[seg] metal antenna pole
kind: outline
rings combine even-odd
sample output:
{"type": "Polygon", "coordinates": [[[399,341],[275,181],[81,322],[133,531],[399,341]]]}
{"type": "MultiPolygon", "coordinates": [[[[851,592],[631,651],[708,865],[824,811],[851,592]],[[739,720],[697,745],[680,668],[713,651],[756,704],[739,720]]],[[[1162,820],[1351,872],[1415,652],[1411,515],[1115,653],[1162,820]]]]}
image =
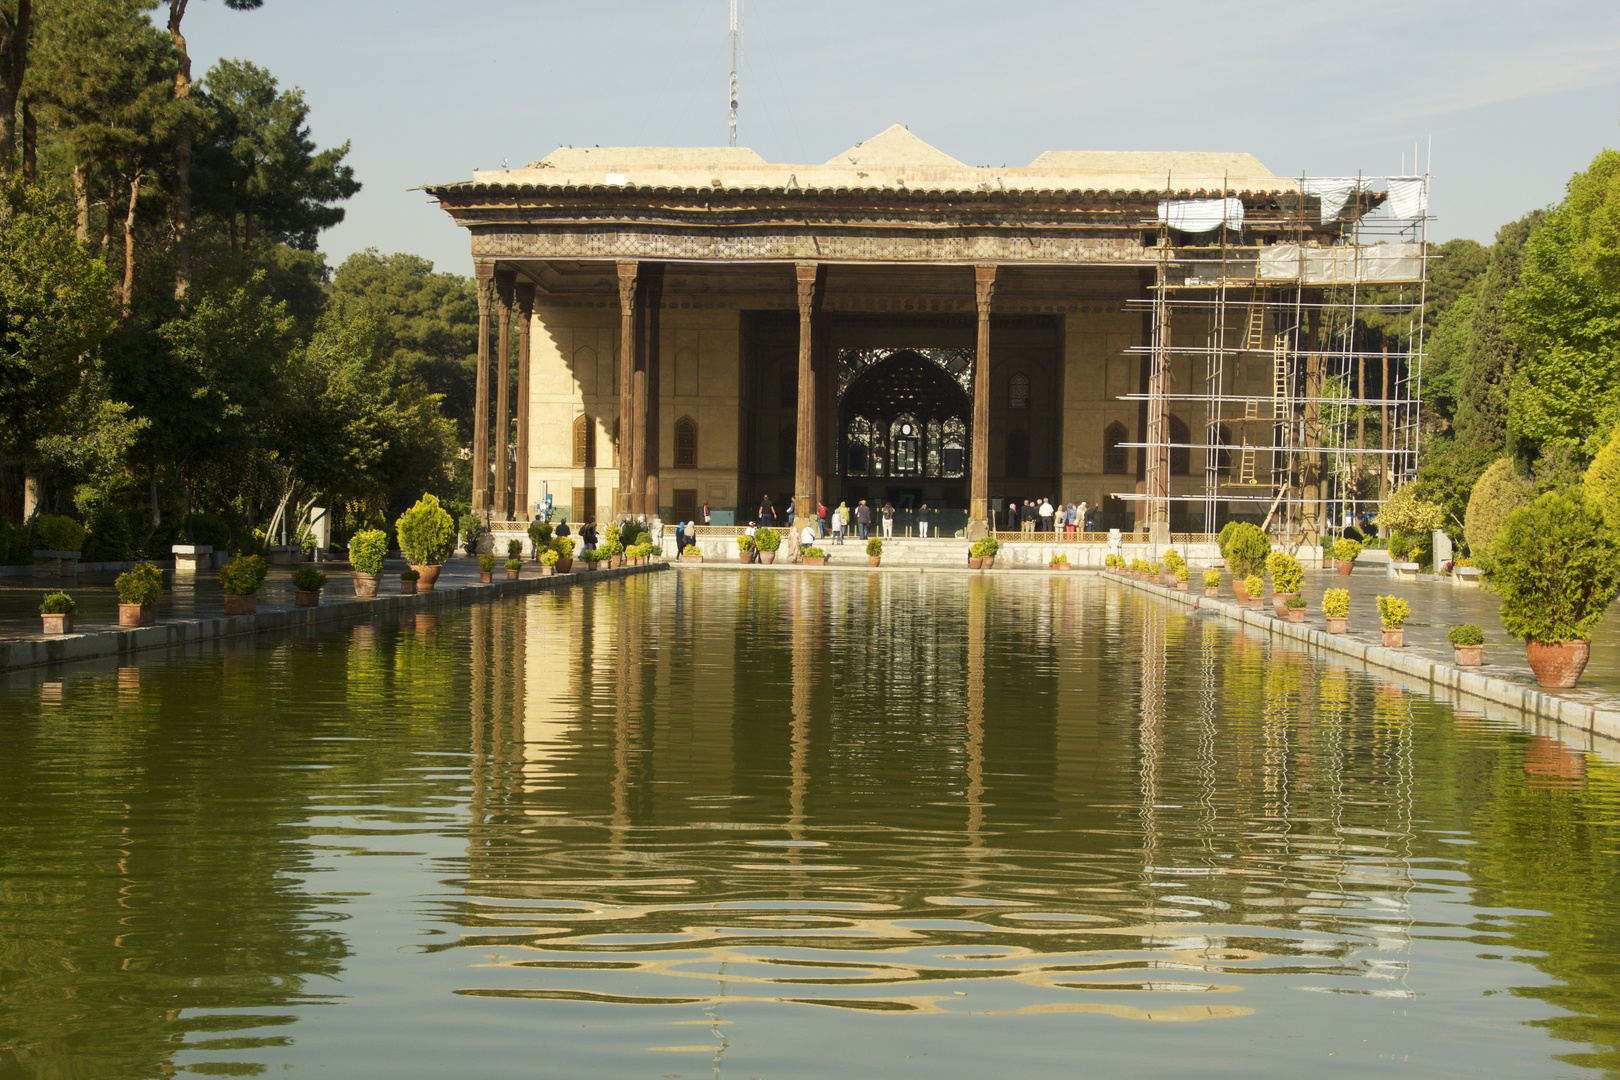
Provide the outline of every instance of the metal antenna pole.
{"type": "Polygon", "coordinates": [[[730,0],[730,30],[732,59],[730,81],[729,145],[733,147],[737,146],[737,118],[739,98],[739,72],[742,42],[743,12],[743,0],[730,0]]]}

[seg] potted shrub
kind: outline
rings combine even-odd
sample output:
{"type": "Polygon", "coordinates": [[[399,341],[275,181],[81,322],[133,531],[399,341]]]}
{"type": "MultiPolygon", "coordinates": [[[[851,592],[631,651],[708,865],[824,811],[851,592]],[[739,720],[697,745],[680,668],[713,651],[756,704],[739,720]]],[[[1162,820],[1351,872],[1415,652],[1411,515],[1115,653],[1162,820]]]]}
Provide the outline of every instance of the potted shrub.
{"type": "Polygon", "coordinates": [[[1070,569],[1068,558],[1066,554],[1057,554],[1052,557],[1049,563],[1049,569],[1053,570],[1066,571],[1070,569]]]}
{"type": "Polygon", "coordinates": [[[536,561],[538,560],[552,540],[553,534],[553,528],[550,524],[539,519],[535,519],[529,523],[527,529],[536,561]]]}
{"type": "MultiPolygon", "coordinates": [[[[549,546],[541,552],[539,558],[541,576],[554,576],[560,557],[556,550],[549,546]]],[[[516,576],[509,572],[508,578],[516,576]]]]}
{"type": "Polygon", "coordinates": [[[69,593],[58,591],[46,595],[41,602],[39,609],[42,620],[42,633],[49,635],[69,634],[73,632],[73,617],[76,611],[76,603],[69,593]]]}
{"type": "Polygon", "coordinates": [[[268,571],[268,564],[256,554],[236,558],[221,569],[220,577],[225,593],[225,615],[231,616],[256,614],[257,593],[264,581],[268,571]]]}
{"type": "Polygon", "coordinates": [[[868,539],[866,546],[866,553],[868,558],[869,566],[875,567],[881,565],[882,539],[874,536],[868,539]]]}
{"type": "Polygon", "coordinates": [[[814,546],[803,549],[802,556],[804,565],[825,565],[827,559],[826,554],[823,549],[814,546]]]}
{"type": "Polygon", "coordinates": [[[683,548],[681,556],[682,561],[689,562],[702,562],[703,558],[700,549],[694,544],[688,544],[683,548]]]}
{"type": "Polygon", "coordinates": [[[299,607],[311,607],[319,605],[321,591],[328,580],[327,575],[314,567],[306,565],[299,568],[292,576],[292,581],[295,591],[295,605],[299,607]]]}
{"type": "Polygon", "coordinates": [[[748,564],[752,562],[756,554],[756,546],[753,538],[745,534],[741,534],[736,537],[738,549],[738,562],[748,564]]]}
{"type": "Polygon", "coordinates": [[[974,569],[982,569],[992,564],[987,556],[988,550],[989,538],[985,538],[975,542],[970,546],[969,557],[969,568],[974,569]]]}
{"type": "Polygon", "coordinates": [[[769,564],[773,563],[781,542],[781,536],[777,531],[769,527],[762,527],[756,530],[754,540],[759,556],[759,561],[763,564],[769,564]]]}
{"type": "Polygon", "coordinates": [[[560,574],[572,573],[573,553],[575,549],[575,540],[571,537],[558,537],[549,541],[549,547],[557,553],[556,572],[560,574]]]}
{"type": "MultiPolygon", "coordinates": [[[[1251,610],[1261,610],[1263,605],[1263,580],[1257,575],[1252,573],[1243,581],[1244,591],[1241,598],[1246,601],[1251,610]]],[[[1238,588],[1234,582],[1234,592],[1238,588]]]]}
{"type": "Polygon", "coordinates": [[[1327,631],[1332,634],[1346,634],[1348,609],[1350,601],[1350,594],[1348,589],[1327,589],[1323,594],[1322,605],[1327,631]]]}
{"type": "Polygon", "coordinates": [[[454,550],[456,540],[455,527],[450,515],[441,507],[437,498],[425,493],[416,504],[401,515],[396,524],[400,546],[409,565],[417,571],[420,591],[432,591],[442,564],[454,550]]]}
{"type": "Polygon", "coordinates": [[[162,584],[162,573],[149,563],[143,563],[119,575],[115,582],[115,588],[119,596],[119,626],[152,626],[155,622],[155,605],[161,594],[162,584]]]}
{"type": "Polygon", "coordinates": [[[605,546],[605,552],[610,568],[618,568],[623,565],[624,551],[624,545],[615,538],[605,546]]]}
{"type": "MultiPolygon", "coordinates": [[[[506,576],[507,580],[518,580],[522,564],[521,558],[513,557],[506,560],[505,564],[506,576]]],[[[548,549],[547,554],[556,554],[548,549]]],[[[554,560],[552,564],[554,567],[554,560]]]]}
{"type": "Polygon", "coordinates": [[[387,534],[382,530],[373,529],[357,532],[351,539],[349,547],[354,592],[357,597],[376,596],[387,552],[387,534]]]}
{"type": "Polygon", "coordinates": [[[1203,572],[1202,578],[1205,588],[1205,596],[1212,598],[1218,597],[1221,580],[1221,570],[1212,567],[1203,572]]]}
{"type": "Polygon", "coordinates": [[[486,553],[478,556],[481,583],[490,583],[492,579],[492,574],[495,567],[496,557],[491,553],[486,553]]]}
{"type": "Polygon", "coordinates": [[[401,595],[415,595],[418,591],[419,571],[414,568],[408,568],[399,574],[401,595]]]}
{"type": "Polygon", "coordinates": [[[1266,558],[1266,565],[1272,577],[1274,613],[1280,618],[1287,614],[1286,604],[1288,599],[1299,595],[1303,579],[1302,566],[1296,558],[1284,552],[1273,552],[1266,558]]]}
{"type": "Polygon", "coordinates": [[[1333,556],[1338,574],[1342,576],[1350,576],[1356,559],[1362,551],[1363,545],[1354,539],[1346,538],[1341,538],[1333,544],[1333,556]]]}
{"type": "Polygon", "coordinates": [[[982,568],[987,570],[993,567],[996,554],[999,550],[999,541],[992,536],[987,536],[981,542],[985,547],[982,568]]]}
{"type": "Polygon", "coordinates": [[[1297,623],[1304,623],[1307,602],[1303,597],[1296,594],[1288,597],[1284,604],[1284,608],[1289,621],[1297,623]]]}
{"type": "Polygon", "coordinates": [[[1484,639],[1482,628],[1474,624],[1467,623],[1454,626],[1448,631],[1447,639],[1454,646],[1454,660],[1457,666],[1478,667],[1482,665],[1482,651],[1484,639]]]}
{"type": "Polygon", "coordinates": [[[1263,564],[1270,551],[1270,543],[1264,532],[1256,525],[1246,522],[1229,523],[1221,532],[1226,538],[1221,546],[1222,556],[1226,559],[1229,572],[1233,573],[1236,579],[1248,579],[1254,572],[1255,568],[1263,564]]]}
{"type": "Polygon", "coordinates": [[[1177,590],[1184,592],[1188,591],[1188,584],[1190,577],[1190,570],[1187,565],[1183,562],[1175,569],[1176,586],[1177,590]]]}
{"type": "Polygon", "coordinates": [[[1550,492],[1510,514],[1488,549],[1488,580],[1502,597],[1501,618],[1508,633],[1525,641],[1527,658],[1541,686],[1556,688],[1574,687],[1589,658],[1591,633],[1620,588],[1620,544],[1606,522],[1599,504],[1588,498],[1579,486],[1564,492],[1550,492]]]}
{"type": "Polygon", "coordinates": [[[1377,596],[1377,604],[1383,631],[1383,643],[1386,647],[1397,648],[1403,647],[1404,639],[1404,623],[1410,614],[1410,604],[1404,599],[1397,596],[1377,596]]]}

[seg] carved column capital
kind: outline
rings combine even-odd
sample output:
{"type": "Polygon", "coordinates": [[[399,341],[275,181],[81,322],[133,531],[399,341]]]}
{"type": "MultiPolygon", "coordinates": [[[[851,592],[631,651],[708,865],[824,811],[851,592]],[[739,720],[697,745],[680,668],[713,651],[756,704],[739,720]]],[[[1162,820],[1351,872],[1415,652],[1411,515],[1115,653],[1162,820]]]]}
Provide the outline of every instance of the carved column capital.
{"type": "Polygon", "coordinates": [[[639,263],[634,261],[621,261],[616,264],[618,286],[621,308],[628,309],[633,306],[639,263]]]}
{"type": "Polygon", "coordinates": [[[801,318],[808,318],[812,310],[818,278],[819,268],[817,264],[812,262],[800,262],[795,264],[798,305],[801,318]]]}
{"type": "Polygon", "coordinates": [[[979,264],[974,266],[975,274],[975,282],[976,300],[979,310],[983,313],[987,313],[992,302],[997,269],[996,264],[979,264]]]}
{"type": "Polygon", "coordinates": [[[526,320],[530,318],[533,312],[536,289],[533,283],[524,281],[516,283],[515,290],[515,297],[518,311],[521,318],[526,320]]]}

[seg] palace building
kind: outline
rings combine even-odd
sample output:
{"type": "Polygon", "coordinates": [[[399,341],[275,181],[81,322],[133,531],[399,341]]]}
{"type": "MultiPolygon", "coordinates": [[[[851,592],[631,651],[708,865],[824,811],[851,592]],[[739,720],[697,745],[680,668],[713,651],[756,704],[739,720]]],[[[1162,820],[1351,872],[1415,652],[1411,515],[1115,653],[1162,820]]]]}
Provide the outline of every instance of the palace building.
{"type": "MultiPolygon", "coordinates": [[[[750,520],[766,495],[778,506],[890,501],[904,510],[928,502],[939,525],[981,535],[1003,499],[1046,498],[1101,507],[1097,529],[1209,533],[1227,516],[1258,515],[1285,502],[1309,530],[1326,517],[1335,473],[1323,431],[1324,381],[1360,354],[1328,340],[1336,323],[1320,312],[1342,286],[1421,280],[1422,249],[1357,244],[1354,228],[1396,191],[1334,190],[1275,176],[1249,154],[1048,151],[1024,167],[966,166],[897,125],[819,165],[771,164],[745,148],[560,148],[537,162],[427,189],[471,236],[480,318],[473,508],[499,521],[531,519],[545,496],[571,520],[640,514],[687,520],[703,505],[750,520]]],[[[1379,462],[1400,462],[1401,448],[1386,444],[1379,462]]]]}

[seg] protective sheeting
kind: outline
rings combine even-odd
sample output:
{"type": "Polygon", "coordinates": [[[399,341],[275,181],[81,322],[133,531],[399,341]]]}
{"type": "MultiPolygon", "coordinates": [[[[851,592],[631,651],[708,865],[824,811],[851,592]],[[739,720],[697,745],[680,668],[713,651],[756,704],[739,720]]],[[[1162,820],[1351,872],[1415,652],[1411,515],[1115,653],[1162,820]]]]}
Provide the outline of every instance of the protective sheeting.
{"type": "Polygon", "coordinates": [[[1411,219],[1425,216],[1428,208],[1427,179],[1423,177],[1307,177],[1299,180],[1302,191],[1320,197],[1320,222],[1327,223],[1337,219],[1352,196],[1359,191],[1369,193],[1388,191],[1386,206],[1390,216],[1397,219],[1411,219]]]}
{"type": "Polygon", "coordinates": [[[1170,228],[1185,232],[1208,232],[1219,228],[1224,224],[1231,228],[1242,229],[1244,216],[1242,200],[1237,198],[1199,200],[1161,200],[1158,209],[1158,220],[1160,224],[1168,224],[1170,228]]]}
{"type": "Polygon", "coordinates": [[[1260,250],[1256,276],[1263,280],[1300,281],[1302,273],[1304,284],[1392,283],[1421,280],[1425,271],[1421,244],[1392,244],[1359,246],[1313,247],[1290,244],[1278,244],[1260,250]]]}

